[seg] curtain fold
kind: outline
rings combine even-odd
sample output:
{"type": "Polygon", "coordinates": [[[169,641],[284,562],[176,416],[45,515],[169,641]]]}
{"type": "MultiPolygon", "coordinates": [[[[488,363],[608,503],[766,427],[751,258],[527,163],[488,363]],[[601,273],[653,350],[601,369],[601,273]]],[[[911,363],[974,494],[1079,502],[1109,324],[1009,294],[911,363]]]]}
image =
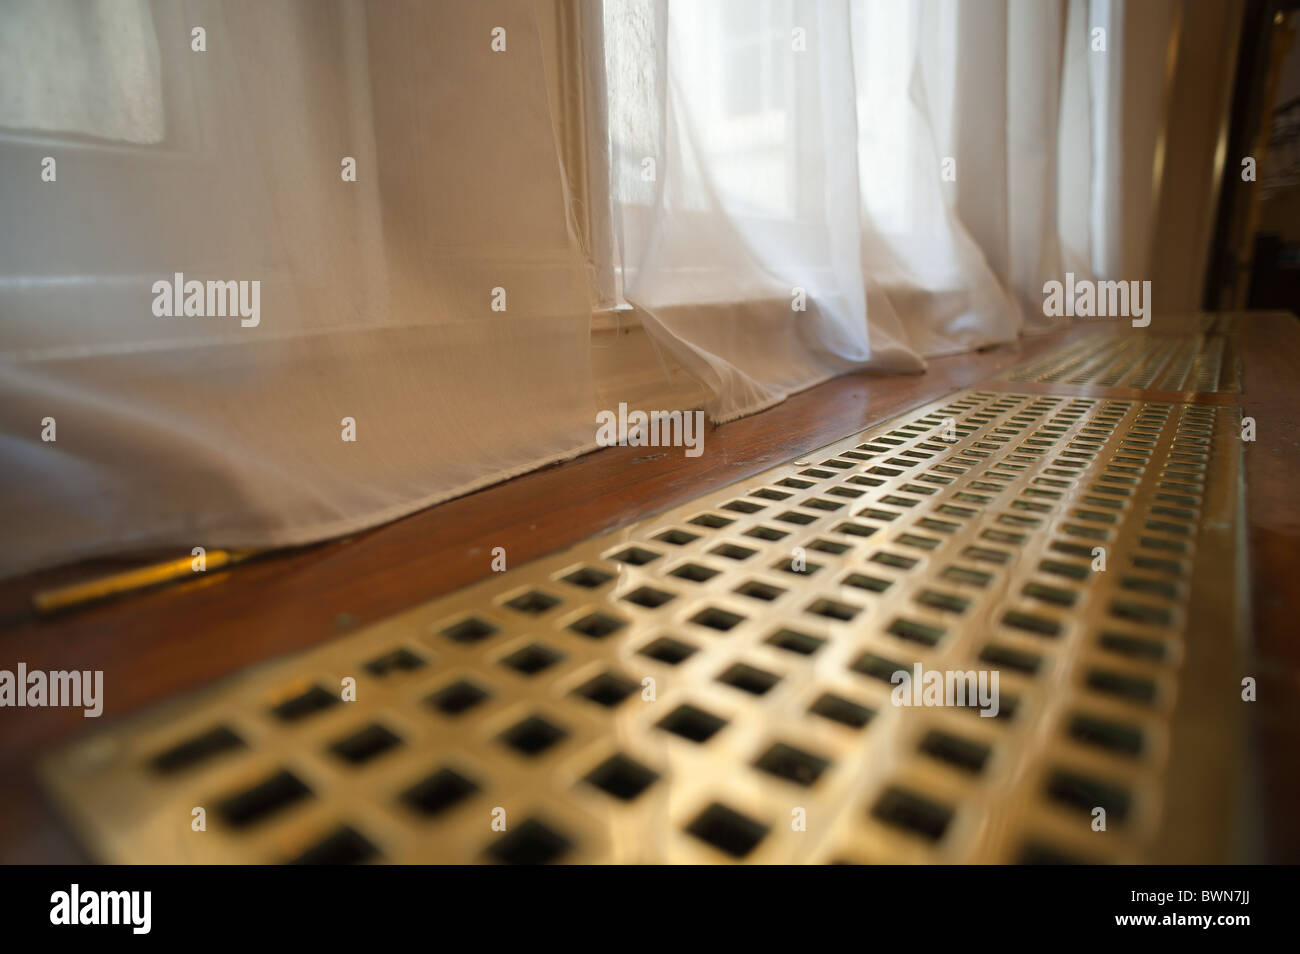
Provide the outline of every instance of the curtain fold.
{"type": "Polygon", "coordinates": [[[719,422],[757,410],[844,370],[916,371],[932,356],[961,352],[1052,329],[1042,310],[1044,283],[1074,270],[1077,277],[1140,278],[1151,222],[1133,204],[1151,201],[1153,155],[1162,120],[1160,71],[1171,22],[1169,2],[1137,5],[1105,0],[608,0],[604,8],[615,265],[623,277],[622,293],[656,339],[711,390],[708,413],[719,422]]]}

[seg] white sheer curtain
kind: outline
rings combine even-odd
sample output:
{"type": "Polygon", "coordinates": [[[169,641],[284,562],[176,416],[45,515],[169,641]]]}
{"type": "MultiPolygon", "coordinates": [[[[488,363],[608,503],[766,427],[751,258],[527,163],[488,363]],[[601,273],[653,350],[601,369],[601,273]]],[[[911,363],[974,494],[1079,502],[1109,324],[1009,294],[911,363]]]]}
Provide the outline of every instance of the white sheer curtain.
{"type": "Polygon", "coordinates": [[[606,0],[581,0],[605,35],[590,60],[547,62],[539,13],[549,1],[196,0],[186,5],[140,0],[0,0],[0,575],[127,549],[292,545],[358,530],[595,446],[589,316],[607,274],[659,344],[711,390],[707,411],[718,422],[756,411],[832,375],[859,368],[915,373],[928,357],[999,343],[1040,325],[1044,278],[1141,268],[1159,115],[1162,54],[1173,0],[1123,6],[1116,0],[606,0]],[[180,272],[190,281],[261,281],[260,319],[156,316],[153,285],[180,272]],[[609,194],[577,195],[560,162],[569,135],[608,147],[609,194]],[[548,96],[548,79],[575,66],[603,77],[609,106],[577,112],[548,96]],[[573,210],[587,201],[609,213],[585,232],[573,210]],[[1108,53],[1090,50],[1091,29],[1108,29],[1108,53]],[[356,160],[356,182],[340,176],[344,158],[356,160]]]}
{"type": "Polygon", "coordinates": [[[1140,269],[1149,222],[1133,208],[1151,194],[1151,159],[1160,127],[1160,78],[1172,4],[1157,0],[1139,9],[1107,0],[610,0],[604,5],[616,266],[623,279],[622,292],[656,340],[713,391],[707,411],[719,422],[753,412],[846,369],[920,370],[926,357],[969,350],[1045,329],[1041,288],[1047,279],[1140,269]]]}
{"type": "Polygon", "coordinates": [[[0,575],[121,549],[292,545],[354,531],[595,446],[587,281],[568,231],[536,12],[531,0],[460,3],[264,0],[124,5],[108,0],[53,4],[7,0],[0,9],[6,49],[37,38],[73,34],[107,43],[90,62],[27,58],[0,62],[6,128],[0,132],[0,529],[0,575]],[[178,272],[188,280],[261,281],[260,323],[242,328],[238,318],[155,316],[152,285],[178,272]],[[154,147],[124,117],[150,114],[159,86],[145,81],[160,61],[166,137],[154,147]],[[91,90],[116,82],[119,118],[84,124],[91,90]],[[129,24],[98,34],[86,24],[132,17],[129,24]],[[46,121],[16,128],[37,102],[46,121]],[[343,158],[356,159],[356,182],[343,181],[343,158]],[[57,180],[41,180],[46,155],[56,160],[57,180]],[[191,49],[195,27],[206,30],[206,52],[191,49]],[[345,441],[344,417],[354,420],[356,441],[345,441]]]}

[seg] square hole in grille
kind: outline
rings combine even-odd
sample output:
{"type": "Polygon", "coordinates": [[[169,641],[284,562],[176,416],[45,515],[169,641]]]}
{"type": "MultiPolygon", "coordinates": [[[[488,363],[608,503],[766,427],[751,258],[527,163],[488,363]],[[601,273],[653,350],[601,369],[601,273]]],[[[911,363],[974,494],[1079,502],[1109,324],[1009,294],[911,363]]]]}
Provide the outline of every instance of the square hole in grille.
{"type": "Polygon", "coordinates": [[[783,588],[757,581],[748,581],[735,589],[736,593],[763,601],[773,601],[785,592],[783,588]]]}
{"type": "Polygon", "coordinates": [[[842,584],[855,587],[877,593],[883,593],[893,585],[892,581],[859,573],[851,573],[842,580],[842,584]]]}
{"type": "Polygon", "coordinates": [[[1111,602],[1110,611],[1111,615],[1124,620],[1143,624],[1168,627],[1172,624],[1172,615],[1168,609],[1161,607],[1124,600],[1116,600],[1111,602]]]}
{"type": "Polygon", "coordinates": [[[1070,736],[1079,741],[1118,753],[1131,756],[1139,755],[1143,748],[1143,733],[1140,729],[1132,725],[1092,716],[1079,714],[1070,719],[1068,730],[1070,736]]]}
{"type": "Polygon", "coordinates": [[[803,501],[798,505],[806,508],[818,510],[826,512],[833,512],[843,508],[844,504],[842,502],[827,500],[823,498],[812,497],[803,501]]]}
{"type": "Polygon", "coordinates": [[[744,617],[726,610],[715,607],[709,607],[691,616],[691,622],[722,632],[727,632],[743,621],[744,617]]]}
{"type": "Polygon", "coordinates": [[[463,713],[486,700],[490,694],[485,690],[472,683],[461,679],[436,692],[427,699],[428,704],[445,714],[453,716],[463,713]]]}
{"type": "Polygon", "coordinates": [[[1055,800],[1065,805],[1090,813],[1097,807],[1105,809],[1108,821],[1123,821],[1129,812],[1130,800],[1128,793],[1117,786],[1066,770],[1056,770],[1049,776],[1046,792],[1055,800]]]}
{"type": "Polygon", "coordinates": [[[669,637],[664,636],[656,639],[639,650],[641,654],[669,665],[677,665],[684,661],[697,651],[696,647],[682,641],[669,637]]]}
{"type": "Polygon", "coordinates": [[[569,629],[591,639],[602,639],[614,633],[625,625],[625,621],[605,613],[597,611],[586,615],[569,625],[569,629]]]}
{"type": "Polygon", "coordinates": [[[1039,655],[1000,645],[990,644],[983,649],[979,656],[979,660],[998,666],[1002,666],[1029,675],[1036,674],[1041,664],[1043,658],[1039,655]]]}
{"type": "Polygon", "coordinates": [[[530,676],[535,675],[563,660],[564,655],[540,643],[532,643],[511,653],[500,660],[501,664],[522,674],[530,676]]]}
{"type": "Polygon", "coordinates": [[[538,756],[560,742],[568,735],[567,731],[542,717],[534,715],[527,718],[511,727],[501,734],[500,740],[511,748],[523,755],[531,757],[538,756]]]}
{"type": "Polygon", "coordinates": [[[835,694],[824,693],[810,707],[809,712],[855,729],[863,728],[875,714],[872,710],[835,694]]]}
{"type": "Polygon", "coordinates": [[[945,612],[961,614],[970,606],[970,600],[964,597],[929,589],[923,589],[915,598],[918,603],[933,609],[945,612]]]}
{"type": "Polygon", "coordinates": [[[942,541],[937,539],[909,533],[905,533],[900,535],[896,538],[898,543],[926,550],[932,550],[939,546],[942,541]]]}
{"type": "Polygon", "coordinates": [[[566,583],[586,589],[596,589],[613,579],[613,575],[592,567],[584,566],[560,578],[566,583]]]}
{"type": "Polygon", "coordinates": [[[365,727],[358,731],[335,742],[330,747],[330,751],[339,758],[354,765],[360,765],[366,763],[401,744],[401,739],[385,727],[376,723],[365,727]]]}
{"type": "Polygon", "coordinates": [[[786,628],[782,628],[768,638],[766,642],[784,650],[802,655],[810,655],[817,651],[826,641],[825,639],[786,628]]]}
{"type": "Polygon", "coordinates": [[[968,772],[975,773],[982,771],[990,753],[990,749],[986,745],[933,729],[925,735],[920,744],[920,750],[936,759],[968,772]]]}
{"type": "Polygon", "coordinates": [[[768,827],[718,802],[713,802],[687,826],[687,832],[733,858],[743,858],[752,852],[767,834],[768,827]]]}
{"type": "Polygon", "coordinates": [[[1166,653],[1166,646],[1160,641],[1114,632],[1102,632],[1099,637],[1099,644],[1107,650],[1134,658],[1156,661],[1164,660],[1166,653]]]}
{"type": "Polygon", "coordinates": [[[735,520],[716,514],[710,514],[706,513],[693,518],[688,522],[692,524],[712,529],[717,529],[730,525],[735,520]]]}
{"type": "Polygon", "coordinates": [[[1126,575],[1121,578],[1121,585],[1124,589],[1152,595],[1171,600],[1178,599],[1181,592],[1180,588],[1171,581],[1126,575]]]}
{"type": "Polygon", "coordinates": [[[418,814],[434,817],[444,814],[479,791],[479,787],[475,782],[448,768],[442,768],[418,782],[402,793],[401,801],[418,814]]]}
{"type": "Polygon", "coordinates": [[[1024,595],[1055,605],[1066,607],[1072,607],[1076,601],[1078,596],[1077,591],[1030,581],[1023,588],[1024,595]]]}
{"type": "Polygon", "coordinates": [[[654,536],[654,540],[676,546],[683,546],[700,538],[698,535],[677,529],[670,529],[654,536]]]}
{"type": "Polygon", "coordinates": [[[856,658],[850,667],[854,671],[871,677],[890,684],[896,672],[905,672],[909,678],[913,675],[912,667],[885,658],[868,652],[862,654],[856,658]]]}
{"type": "Polygon", "coordinates": [[[1039,636],[1054,637],[1059,635],[1061,631],[1061,624],[1054,620],[1037,615],[1018,611],[1010,610],[1003,614],[1002,622],[1009,627],[1039,636]]]}
{"type": "Polygon", "coordinates": [[[688,563],[671,570],[669,576],[697,583],[706,582],[719,574],[719,571],[700,564],[688,563]]]}
{"type": "Polygon", "coordinates": [[[153,758],[150,763],[153,770],[161,774],[168,774],[185,770],[226,753],[245,748],[244,740],[226,726],[218,726],[191,738],[164,751],[153,758]]]}
{"type": "Polygon", "coordinates": [[[833,528],[835,532],[841,533],[846,535],[865,538],[870,536],[877,532],[877,528],[868,525],[851,522],[842,522],[833,528]]]}
{"type": "Polygon", "coordinates": [[[755,767],[767,773],[802,786],[810,786],[816,782],[831,763],[826,759],[790,745],[778,742],[769,747],[754,763],[755,767]]]}
{"type": "Polygon", "coordinates": [[[886,504],[894,506],[914,507],[921,501],[896,494],[886,494],[880,498],[880,502],[886,504]]]}
{"type": "Polygon", "coordinates": [[[530,818],[492,843],[487,852],[488,857],[497,863],[515,865],[537,865],[555,862],[572,849],[572,843],[568,838],[539,820],[530,818]]]}
{"type": "Polygon", "coordinates": [[[1008,562],[1011,556],[1008,552],[990,548],[977,546],[968,546],[962,550],[962,555],[969,559],[979,562],[998,564],[1004,564],[1008,562]]]}
{"type": "Polygon", "coordinates": [[[282,811],[312,795],[311,790],[292,773],[282,770],[249,788],[226,797],[217,803],[216,810],[220,818],[231,827],[242,828],[250,826],[282,811]]]}
{"type": "Polygon", "coordinates": [[[309,689],[274,706],[271,711],[280,720],[288,722],[296,722],[341,703],[340,697],[318,686],[314,686],[309,689]]]}
{"type": "Polygon", "coordinates": [[[940,574],[943,579],[955,583],[986,588],[993,579],[992,574],[958,565],[952,565],[945,568],[940,574]]]}
{"type": "Polygon", "coordinates": [[[885,551],[881,551],[873,555],[870,559],[871,561],[899,569],[907,570],[916,566],[920,562],[917,559],[885,551]]]}
{"type": "Polygon", "coordinates": [[[781,677],[777,675],[743,663],[735,663],[718,675],[717,680],[733,687],[754,695],[763,695],[779,682],[781,677]]]}
{"type": "Polygon", "coordinates": [[[603,762],[585,776],[584,781],[614,797],[624,801],[630,801],[636,798],[660,777],[657,773],[623,754],[616,754],[603,762]]]}
{"type": "Polygon", "coordinates": [[[872,808],[872,814],[883,822],[921,836],[932,841],[938,841],[946,831],[953,814],[950,808],[905,788],[894,786],[885,790],[872,808]]]}
{"type": "Polygon", "coordinates": [[[634,566],[646,565],[660,557],[660,553],[638,546],[630,546],[608,555],[608,559],[634,566]]]}
{"type": "Polygon", "coordinates": [[[840,555],[850,550],[852,548],[845,544],[819,539],[817,539],[808,544],[808,549],[835,555],[840,555]]]}
{"type": "Polygon", "coordinates": [[[382,677],[402,672],[409,672],[425,666],[425,661],[419,656],[407,649],[400,647],[371,660],[365,664],[366,670],[375,676],[382,677]]]}
{"type": "Polygon", "coordinates": [[[726,720],[690,704],[684,704],[679,706],[657,723],[658,727],[693,742],[702,743],[707,741],[727,724],[726,720]]]}
{"type": "Polygon", "coordinates": [[[1016,860],[1016,864],[1037,866],[1048,865],[1064,865],[1095,864],[1096,862],[1084,859],[1039,840],[1031,840],[1023,846],[1016,860]]]}
{"type": "Polygon", "coordinates": [[[739,561],[747,559],[755,555],[758,551],[753,549],[733,544],[722,544],[709,551],[710,553],[730,559],[739,561]]]}
{"type": "Polygon", "coordinates": [[[823,568],[821,564],[809,562],[802,558],[798,560],[787,558],[773,565],[773,569],[801,576],[811,576],[823,568]]]}
{"type": "Polygon", "coordinates": [[[557,598],[539,590],[530,590],[507,601],[504,605],[519,612],[534,615],[538,615],[547,611],[562,602],[557,598]]]}
{"type": "Polygon", "coordinates": [[[648,586],[642,586],[624,596],[622,599],[648,609],[654,609],[662,606],[674,599],[675,594],[648,586]]]}
{"type": "Polygon", "coordinates": [[[899,638],[929,646],[937,645],[943,637],[946,631],[942,628],[902,618],[892,621],[887,629],[888,633],[899,638]]]}
{"type": "Polygon", "coordinates": [[[1102,669],[1092,669],[1087,674],[1086,683],[1091,689],[1131,701],[1148,704],[1154,701],[1157,693],[1156,684],[1149,679],[1141,676],[1134,676],[1102,669]]]}
{"type": "Polygon", "coordinates": [[[829,488],[825,491],[828,495],[840,496],[849,499],[856,499],[861,497],[865,491],[845,486],[837,486],[829,488]]]}
{"type": "Polygon", "coordinates": [[[602,706],[611,708],[616,706],[637,690],[640,684],[615,672],[603,672],[575,689],[574,694],[602,706]]]}
{"type": "Polygon", "coordinates": [[[806,609],[808,613],[839,621],[850,621],[859,613],[859,608],[833,600],[825,599],[819,599],[810,604],[806,609]]]}
{"type": "Polygon", "coordinates": [[[296,865],[337,865],[365,863],[377,857],[379,853],[377,848],[367,839],[350,826],[342,826],[309,848],[289,863],[296,865]]]}
{"type": "Polygon", "coordinates": [[[479,642],[497,632],[497,627],[488,621],[475,617],[469,617],[443,629],[442,634],[453,641],[466,644],[479,642]]]}

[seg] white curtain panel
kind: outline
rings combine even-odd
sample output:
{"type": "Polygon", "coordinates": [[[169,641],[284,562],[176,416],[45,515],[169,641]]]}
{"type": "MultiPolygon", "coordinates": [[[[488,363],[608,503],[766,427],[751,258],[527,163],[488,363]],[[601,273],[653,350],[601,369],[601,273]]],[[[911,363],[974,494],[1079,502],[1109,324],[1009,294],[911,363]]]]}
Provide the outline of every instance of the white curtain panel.
{"type": "Polygon", "coordinates": [[[109,32],[97,63],[114,65],[106,75],[56,83],[65,71],[93,71],[95,64],[50,57],[0,62],[0,91],[20,106],[39,94],[14,95],[15,87],[46,87],[46,129],[0,128],[0,564],[0,575],[132,548],[291,545],[351,532],[594,447],[595,410],[588,351],[590,314],[586,276],[568,232],[536,12],[531,0],[455,3],[294,0],[157,4],[94,0],[65,5],[5,0],[0,31],[12,42],[11,24],[36,22],[38,38],[78,30],[86,16],[136,16],[135,28],[109,32]],[[152,284],[180,272],[188,280],[261,281],[259,323],[245,328],[238,317],[157,317],[152,284]],[[85,126],[81,99],[102,80],[143,101],[85,126]],[[130,117],[162,97],[167,131],[160,146],[134,146],[130,117]],[[56,182],[40,178],[45,156],[56,159],[56,182]],[[356,159],[356,182],[343,181],[343,158],[356,159]],[[195,27],[206,30],[206,52],[191,49],[195,27]],[[344,441],[344,417],[354,420],[356,441],[344,441]],[[504,29],[505,51],[492,50],[495,28],[504,29]],[[56,441],[43,440],[45,419],[54,419],[56,441]]]}
{"type": "Polygon", "coordinates": [[[1164,54],[1174,3],[1123,4],[1114,0],[607,0],[604,7],[616,265],[623,279],[622,293],[660,344],[713,391],[707,410],[719,422],[751,413],[846,369],[921,371],[927,357],[970,350],[1050,328],[1042,310],[1044,281],[1065,275],[1139,278],[1149,237],[1153,154],[1160,129],[1164,54]]]}
{"type": "Polygon", "coordinates": [[[533,0],[195,0],[0,0],[0,500],[0,576],[128,549],[294,545],[352,532],[594,447],[595,417],[589,342],[591,307],[607,275],[658,343],[710,390],[710,417],[723,423],[846,370],[921,371],[927,357],[979,348],[1043,328],[1041,283],[1048,278],[1143,268],[1171,0],[1123,5],[1116,0],[611,0],[575,5],[602,41],[582,64],[608,102],[587,103],[580,135],[609,166],[608,191],[576,197],[559,159],[574,125],[568,103],[548,101],[548,49],[533,0]],[[188,281],[261,283],[256,318],[157,315],[157,291],[180,274],[188,281]],[[585,232],[571,212],[585,200],[606,213],[585,232]],[[1089,48],[1095,27],[1107,30],[1108,53],[1089,48]]]}

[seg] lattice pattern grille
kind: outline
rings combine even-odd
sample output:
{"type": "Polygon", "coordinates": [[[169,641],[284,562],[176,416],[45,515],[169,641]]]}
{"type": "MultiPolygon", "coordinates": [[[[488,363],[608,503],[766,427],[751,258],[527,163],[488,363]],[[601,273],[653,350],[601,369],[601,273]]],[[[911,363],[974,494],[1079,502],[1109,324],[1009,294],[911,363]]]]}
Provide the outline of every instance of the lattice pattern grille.
{"type": "Polygon", "coordinates": [[[1009,380],[1019,382],[1029,381],[1204,393],[1239,391],[1237,371],[1229,356],[1230,350],[1225,336],[1203,334],[1176,336],[1135,333],[1128,335],[1106,335],[1083,341],[1026,364],[1011,374],[1009,380]]]}
{"type": "MultiPolygon", "coordinates": [[[[98,854],[110,861],[797,862],[1135,860],[1165,857],[1190,838],[1216,845],[1222,793],[1199,789],[1191,800],[1208,808],[1196,831],[1171,830],[1165,795],[1186,777],[1173,755],[1180,710],[1230,725],[1194,681],[1229,658],[1236,592],[1234,410],[1191,405],[968,390],[631,527],[509,572],[74,745],[45,765],[46,781],[98,854]],[[1000,715],[982,718],[974,708],[899,707],[891,702],[893,672],[924,669],[998,672],[1000,715]],[[191,831],[192,808],[207,810],[208,831],[191,831]],[[356,679],[357,701],[339,701],[344,679],[356,679]],[[1107,832],[1092,831],[1093,808],[1106,808],[1107,832]]],[[[1197,765],[1223,766],[1227,737],[1197,736],[1197,765]]]]}

